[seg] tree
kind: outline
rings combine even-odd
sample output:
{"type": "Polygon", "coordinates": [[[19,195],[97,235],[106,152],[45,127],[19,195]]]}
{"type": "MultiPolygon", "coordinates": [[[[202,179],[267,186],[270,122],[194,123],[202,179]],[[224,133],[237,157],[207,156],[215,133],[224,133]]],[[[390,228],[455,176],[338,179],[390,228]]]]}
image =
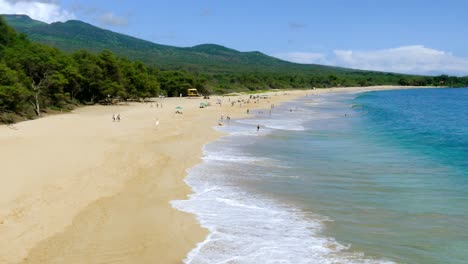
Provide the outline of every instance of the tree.
{"type": "Polygon", "coordinates": [[[188,88],[194,87],[194,81],[195,81],[193,76],[185,72],[181,71],[163,71],[158,75],[161,84],[161,88],[166,91],[168,95],[173,96],[179,96],[179,94],[186,94],[188,88]]]}
{"type": "Polygon", "coordinates": [[[99,54],[97,63],[101,68],[103,70],[104,76],[105,78],[117,83],[121,83],[121,71],[119,66],[119,62],[113,53],[107,50],[104,50],[99,54]]]}
{"type": "Polygon", "coordinates": [[[99,65],[97,64],[98,58],[94,55],[87,51],[83,50],[73,53],[72,57],[74,62],[77,66],[78,75],[79,79],[79,83],[80,87],[79,93],[75,94],[76,98],[81,102],[93,104],[97,101],[104,99],[106,95],[101,91],[100,82],[104,79],[104,75],[103,71],[99,65]]]}
{"type": "Polygon", "coordinates": [[[400,78],[398,82],[399,85],[403,86],[407,86],[409,84],[407,80],[403,78],[400,78]]]}
{"type": "Polygon", "coordinates": [[[328,81],[329,85],[334,87],[337,86],[338,82],[338,77],[336,75],[332,74],[331,73],[328,77],[328,81]]]}
{"type": "Polygon", "coordinates": [[[84,77],[81,75],[76,65],[72,64],[74,65],[69,65],[65,68],[63,72],[64,78],[68,81],[68,85],[66,86],[65,90],[69,95],[72,102],[76,101],[77,97],[82,91],[82,85],[84,77]]]}
{"type": "Polygon", "coordinates": [[[47,77],[48,79],[48,74],[46,73],[45,72],[43,76],[36,76],[36,78],[33,78],[33,80],[31,84],[32,92],[33,90],[32,99],[30,99],[30,103],[31,103],[37,116],[41,116],[41,93],[42,93],[44,89],[48,87],[48,82],[47,77]]]}
{"type": "Polygon", "coordinates": [[[30,92],[24,87],[20,81],[20,76],[17,71],[12,70],[4,63],[0,61],[0,111],[5,113],[9,112],[13,112],[17,114],[22,114],[28,112],[29,108],[30,108],[27,102],[28,97],[30,96],[30,92]]]}
{"type": "Polygon", "coordinates": [[[8,26],[3,17],[0,17],[0,46],[3,46],[10,45],[14,42],[16,41],[17,35],[14,29],[9,26],[8,26]]]}

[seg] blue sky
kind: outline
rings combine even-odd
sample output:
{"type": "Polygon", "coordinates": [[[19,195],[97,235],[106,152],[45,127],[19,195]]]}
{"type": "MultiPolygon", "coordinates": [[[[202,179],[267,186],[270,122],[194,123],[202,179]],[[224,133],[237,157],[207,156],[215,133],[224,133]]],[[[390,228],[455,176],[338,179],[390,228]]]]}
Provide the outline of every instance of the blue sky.
{"type": "Polygon", "coordinates": [[[25,13],[36,19],[48,22],[78,19],[108,29],[159,43],[184,47],[207,43],[215,43],[242,51],[258,51],[287,60],[303,63],[315,63],[365,69],[424,74],[436,74],[445,73],[457,75],[468,75],[468,10],[468,0],[462,1],[417,1],[413,0],[373,1],[368,0],[288,1],[239,0],[235,1],[189,1],[175,0],[171,1],[83,0],[0,0],[0,13],[25,13]]]}

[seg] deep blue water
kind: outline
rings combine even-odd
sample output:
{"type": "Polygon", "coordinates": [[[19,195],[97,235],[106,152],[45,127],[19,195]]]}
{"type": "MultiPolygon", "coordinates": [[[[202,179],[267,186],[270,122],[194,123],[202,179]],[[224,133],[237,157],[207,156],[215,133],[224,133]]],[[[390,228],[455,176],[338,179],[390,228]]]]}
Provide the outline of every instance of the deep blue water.
{"type": "Polygon", "coordinates": [[[223,128],[229,135],[205,147],[205,161],[190,170],[187,180],[196,193],[189,200],[173,202],[176,207],[196,214],[202,225],[210,229],[211,235],[188,256],[188,263],[333,263],[465,263],[468,258],[468,110],[468,89],[412,89],[359,93],[333,93],[309,96],[273,109],[270,116],[267,111],[258,111],[252,118],[232,121],[223,128]],[[262,126],[258,133],[255,128],[258,123],[262,126]]]}
{"type": "Polygon", "coordinates": [[[404,148],[416,151],[420,154],[434,157],[440,162],[466,171],[468,163],[468,89],[428,89],[423,91],[415,89],[413,90],[370,92],[362,94],[354,100],[357,111],[366,115],[364,120],[366,130],[376,134],[382,139],[386,139],[404,148]]]}

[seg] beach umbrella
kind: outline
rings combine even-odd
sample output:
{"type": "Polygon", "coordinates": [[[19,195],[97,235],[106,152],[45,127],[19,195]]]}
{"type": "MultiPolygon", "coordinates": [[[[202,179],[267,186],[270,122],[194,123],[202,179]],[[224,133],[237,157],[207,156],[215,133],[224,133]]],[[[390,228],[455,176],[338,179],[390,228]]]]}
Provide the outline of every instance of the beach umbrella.
{"type": "Polygon", "coordinates": [[[175,109],[179,110],[184,109],[180,106],[177,106],[175,109]]]}
{"type": "Polygon", "coordinates": [[[203,102],[202,102],[201,101],[200,106],[205,106],[203,107],[207,106],[207,103],[203,102]]]}

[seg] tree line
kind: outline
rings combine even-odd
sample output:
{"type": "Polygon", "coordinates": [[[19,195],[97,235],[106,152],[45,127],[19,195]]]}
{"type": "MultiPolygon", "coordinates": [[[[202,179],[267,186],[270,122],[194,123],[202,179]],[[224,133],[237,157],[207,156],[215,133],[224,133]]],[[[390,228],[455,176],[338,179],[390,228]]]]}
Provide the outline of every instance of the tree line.
{"type": "Polygon", "coordinates": [[[29,41],[24,34],[18,34],[0,18],[0,122],[8,123],[23,119],[30,119],[49,111],[68,111],[81,104],[109,103],[116,100],[126,100],[153,97],[161,95],[170,96],[177,96],[186,92],[187,88],[195,87],[204,93],[206,80],[184,71],[162,71],[144,64],[117,57],[110,51],[103,51],[97,54],[82,50],[71,54],[67,54],[55,48],[29,41]]]}

